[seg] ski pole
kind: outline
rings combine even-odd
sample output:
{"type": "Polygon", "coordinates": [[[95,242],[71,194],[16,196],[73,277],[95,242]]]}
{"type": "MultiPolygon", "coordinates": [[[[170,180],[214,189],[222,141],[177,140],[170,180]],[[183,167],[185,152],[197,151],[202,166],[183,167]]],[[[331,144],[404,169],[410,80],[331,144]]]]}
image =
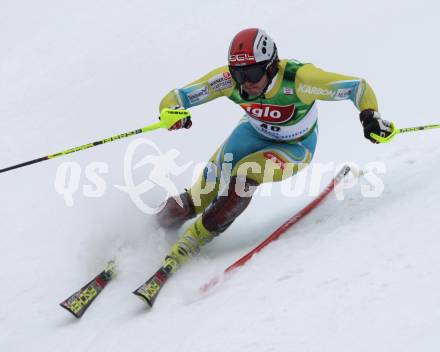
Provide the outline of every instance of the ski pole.
{"type": "Polygon", "coordinates": [[[138,134],[163,128],[169,129],[172,126],[178,121],[191,116],[188,110],[181,109],[177,110],[171,109],[164,109],[161,114],[160,121],[135,130],[123,133],[88,144],[72,148],[53,154],[42,157],[19,164],[0,169],[0,173],[23,167],[47,160],[53,159],[60,156],[66,155],[91,148],[100,145],[132,136],[138,134]]]}
{"type": "Polygon", "coordinates": [[[379,143],[387,143],[391,142],[397,134],[412,132],[414,132],[431,129],[435,129],[440,128],[440,124],[430,125],[420,126],[416,127],[402,128],[400,129],[395,127],[394,123],[391,123],[391,125],[392,131],[390,135],[386,137],[382,137],[376,134],[372,133],[369,135],[379,143]]]}

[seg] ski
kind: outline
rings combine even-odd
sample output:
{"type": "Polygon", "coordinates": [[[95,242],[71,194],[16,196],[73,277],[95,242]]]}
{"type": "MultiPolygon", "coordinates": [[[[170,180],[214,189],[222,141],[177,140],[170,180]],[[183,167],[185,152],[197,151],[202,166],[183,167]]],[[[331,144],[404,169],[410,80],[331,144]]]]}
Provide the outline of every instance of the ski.
{"type": "Polygon", "coordinates": [[[177,262],[172,257],[168,256],[165,259],[165,264],[149,279],[143,284],[134,291],[133,293],[147,303],[151,307],[152,307],[159,293],[163,286],[168,280],[172,273],[176,270],[177,262]]]}
{"type": "Polygon", "coordinates": [[[167,281],[168,277],[165,271],[161,267],[154,275],[132,293],[140,297],[144,301],[151,307],[152,307],[161,289],[165,283],[167,281]]]}
{"type": "Polygon", "coordinates": [[[115,264],[114,260],[110,260],[107,265],[106,268],[82,288],[60,303],[60,306],[66,309],[78,319],[82,317],[85,312],[90,306],[95,299],[103,290],[107,285],[115,276],[115,264]]]}

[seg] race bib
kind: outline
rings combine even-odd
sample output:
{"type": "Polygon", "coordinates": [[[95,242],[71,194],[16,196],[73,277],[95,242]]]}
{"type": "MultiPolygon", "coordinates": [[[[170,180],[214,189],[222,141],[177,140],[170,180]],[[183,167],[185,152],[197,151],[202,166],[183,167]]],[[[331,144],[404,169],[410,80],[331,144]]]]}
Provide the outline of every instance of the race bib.
{"type": "Polygon", "coordinates": [[[317,121],[318,116],[318,112],[316,104],[313,105],[306,115],[302,120],[295,124],[287,126],[282,126],[267,122],[248,114],[247,115],[248,120],[255,130],[264,136],[271,139],[282,141],[292,140],[297,139],[307,134],[314,126],[317,121]]]}

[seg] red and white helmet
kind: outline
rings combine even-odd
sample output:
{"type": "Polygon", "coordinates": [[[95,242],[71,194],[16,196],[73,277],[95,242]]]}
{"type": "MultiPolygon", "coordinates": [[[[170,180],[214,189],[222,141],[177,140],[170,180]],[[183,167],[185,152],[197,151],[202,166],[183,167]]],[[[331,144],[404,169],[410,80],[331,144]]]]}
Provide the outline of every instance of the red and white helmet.
{"type": "Polygon", "coordinates": [[[261,29],[253,28],[249,28],[241,31],[234,37],[230,45],[228,58],[229,70],[233,78],[240,87],[240,94],[244,99],[248,100],[247,95],[242,89],[242,84],[247,81],[254,83],[259,82],[267,74],[268,80],[262,94],[265,92],[276,75],[279,69],[278,64],[279,60],[276,46],[272,39],[261,29]]]}
{"type": "Polygon", "coordinates": [[[274,42],[263,30],[256,28],[250,28],[241,31],[234,37],[229,47],[228,62],[231,67],[251,65],[266,62],[270,65],[278,59],[278,55],[276,46],[274,42]]]}

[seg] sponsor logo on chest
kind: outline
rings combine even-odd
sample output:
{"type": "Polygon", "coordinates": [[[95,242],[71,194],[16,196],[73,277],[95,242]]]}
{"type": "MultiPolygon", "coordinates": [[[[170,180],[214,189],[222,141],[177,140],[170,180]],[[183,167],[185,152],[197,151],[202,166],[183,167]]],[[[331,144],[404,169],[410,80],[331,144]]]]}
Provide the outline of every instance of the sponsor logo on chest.
{"type": "Polygon", "coordinates": [[[269,104],[251,103],[246,104],[240,104],[243,109],[245,110],[248,115],[258,120],[269,123],[283,123],[289,120],[293,117],[295,110],[295,105],[293,104],[285,106],[275,105],[269,104]]]}
{"type": "Polygon", "coordinates": [[[294,91],[293,88],[288,87],[284,87],[283,89],[283,93],[286,95],[294,95],[294,91]]]}

